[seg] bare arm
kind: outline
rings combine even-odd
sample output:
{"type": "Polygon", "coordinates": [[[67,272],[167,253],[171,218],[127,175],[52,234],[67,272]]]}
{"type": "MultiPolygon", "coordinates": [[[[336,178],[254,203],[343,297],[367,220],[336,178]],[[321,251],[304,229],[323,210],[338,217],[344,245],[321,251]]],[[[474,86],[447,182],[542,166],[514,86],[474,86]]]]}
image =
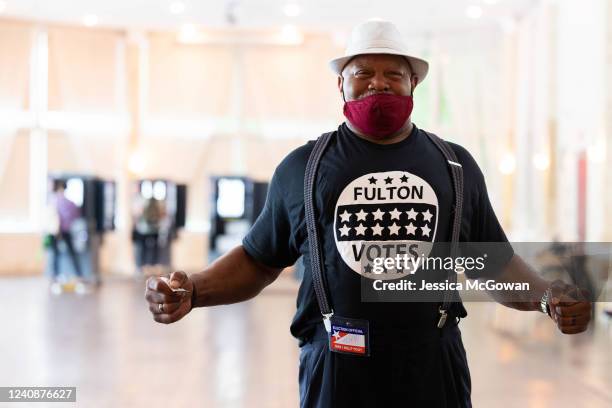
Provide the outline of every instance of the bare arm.
{"type": "Polygon", "coordinates": [[[529,291],[514,291],[510,297],[506,291],[489,291],[493,298],[501,304],[518,310],[527,311],[540,310],[540,300],[546,291],[550,294],[547,302],[551,317],[561,332],[565,334],[573,334],[580,333],[586,330],[591,319],[592,305],[576,286],[567,284],[561,281],[549,282],[540,278],[534,270],[517,255],[514,255],[501,273],[495,280],[499,282],[510,282],[529,283],[529,291]]]}
{"type": "Polygon", "coordinates": [[[202,307],[241,302],[254,297],[277,278],[282,270],[281,268],[270,268],[260,263],[247,254],[242,246],[238,246],[214,262],[201,272],[190,275],[190,279],[194,286],[193,307],[202,307]]]}
{"type": "Polygon", "coordinates": [[[540,300],[542,296],[552,283],[539,277],[535,271],[518,255],[513,255],[501,274],[495,278],[496,282],[504,283],[509,282],[529,283],[530,291],[513,291],[510,297],[508,292],[500,291],[487,291],[495,300],[504,305],[519,310],[527,311],[536,310],[540,310],[540,300]]]}
{"type": "Polygon", "coordinates": [[[189,276],[181,271],[173,272],[170,276],[169,284],[165,282],[159,277],[153,277],[149,278],[146,285],[145,298],[155,321],[166,324],[172,323],[181,319],[195,307],[200,307],[234,303],[245,301],[259,294],[263,288],[273,282],[281,272],[282,268],[271,268],[261,264],[248,255],[242,246],[235,248],[220,258],[203,271],[189,276]],[[173,292],[179,288],[183,288],[184,292],[173,292]]]}

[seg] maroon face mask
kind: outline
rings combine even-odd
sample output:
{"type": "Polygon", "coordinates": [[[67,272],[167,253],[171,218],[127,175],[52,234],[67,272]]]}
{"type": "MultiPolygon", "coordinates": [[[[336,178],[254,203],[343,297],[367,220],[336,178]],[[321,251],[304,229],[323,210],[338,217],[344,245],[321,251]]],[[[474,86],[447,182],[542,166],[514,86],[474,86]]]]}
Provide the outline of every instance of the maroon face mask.
{"type": "Polygon", "coordinates": [[[413,99],[411,95],[405,96],[383,93],[371,95],[361,99],[345,102],[343,111],[346,118],[363,133],[377,139],[382,139],[396,132],[403,126],[413,110],[413,99]]]}

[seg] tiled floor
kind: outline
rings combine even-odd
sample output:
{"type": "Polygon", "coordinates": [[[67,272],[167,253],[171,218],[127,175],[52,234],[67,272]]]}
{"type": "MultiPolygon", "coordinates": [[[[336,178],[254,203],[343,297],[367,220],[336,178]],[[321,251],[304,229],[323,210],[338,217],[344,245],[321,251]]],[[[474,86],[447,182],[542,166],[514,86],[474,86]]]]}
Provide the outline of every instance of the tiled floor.
{"type": "MultiPolygon", "coordinates": [[[[110,277],[96,293],[83,296],[70,293],[59,296],[49,294],[46,281],[41,278],[0,278],[0,308],[3,323],[0,333],[0,386],[76,386],[78,407],[297,407],[297,344],[287,330],[294,310],[296,285],[288,278],[282,278],[254,300],[241,304],[196,311],[179,323],[167,326],[155,323],[150,317],[143,298],[143,282],[110,277]]],[[[612,324],[602,315],[593,331],[572,337],[558,334],[544,316],[534,313],[521,313],[488,304],[467,304],[470,316],[461,323],[472,374],[474,407],[612,407],[612,324]]],[[[52,404],[54,408],[75,404],[52,404]]],[[[8,407],[27,406],[10,403],[8,407]]]]}

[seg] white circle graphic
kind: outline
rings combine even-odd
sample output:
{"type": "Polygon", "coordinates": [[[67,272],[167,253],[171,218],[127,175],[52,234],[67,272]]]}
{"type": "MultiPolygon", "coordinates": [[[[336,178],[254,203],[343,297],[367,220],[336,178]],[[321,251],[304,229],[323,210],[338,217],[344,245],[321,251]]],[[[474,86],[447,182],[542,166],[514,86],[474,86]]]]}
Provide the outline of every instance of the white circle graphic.
{"type": "Polygon", "coordinates": [[[411,173],[402,171],[390,171],[366,174],[350,182],[339,196],[334,213],[334,236],[337,248],[343,260],[352,270],[365,277],[373,279],[397,279],[417,270],[382,267],[381,273],[380,260],[399,257],[403,259],[429,255],[435,238],[438,216],[438,200],[434,190],[427,181],[411,173]]]}

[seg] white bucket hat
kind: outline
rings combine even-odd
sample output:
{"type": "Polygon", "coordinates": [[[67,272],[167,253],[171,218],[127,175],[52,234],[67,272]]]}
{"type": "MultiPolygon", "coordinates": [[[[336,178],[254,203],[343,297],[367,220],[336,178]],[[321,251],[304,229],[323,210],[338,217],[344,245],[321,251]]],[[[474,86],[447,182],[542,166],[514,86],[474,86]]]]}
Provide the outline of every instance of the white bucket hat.
{"type": "Polygon", "coordinates": [[[336,58],[330,61],[329,65],[334,72],[339,75],[348,62],[355,56],[365,54],[387,54],[403,56],[409,61],[413,71],[413,74],[417,76],[417,83],[420,83],[426,76],[428,71],[429,65],[425,60],[409,55],[400,33],[396,26],[390,22],[381,20],[370,20],[356,26],[352,32],[344,56],[336,58]]]}

